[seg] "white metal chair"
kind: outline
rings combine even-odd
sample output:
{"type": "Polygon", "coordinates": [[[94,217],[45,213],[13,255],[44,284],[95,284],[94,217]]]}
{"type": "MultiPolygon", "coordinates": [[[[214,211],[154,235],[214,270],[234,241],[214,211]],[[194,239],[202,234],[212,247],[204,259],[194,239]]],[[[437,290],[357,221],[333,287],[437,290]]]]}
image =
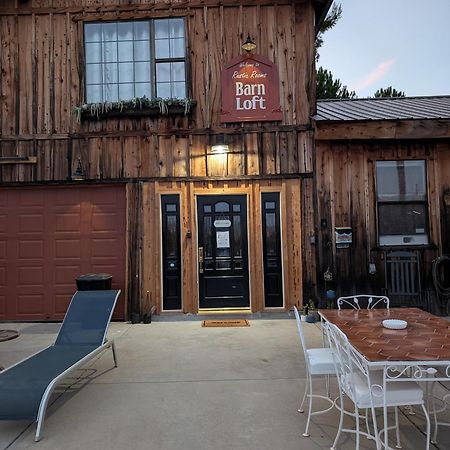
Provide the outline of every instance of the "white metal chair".
{"type": "Polygon", "coordinates": [[[342,309],[342,307],[346,305],[351,307],[354,309],[372,309],[378,306],[383,308],[389,309],[390,302],[388,297],[384,296],[373,295],[363,294],[356,295],[341,297],[337,298],[337,305],[338,309],[342,309]]]}
{"type": "Polygon", "coordinates": [[[303,397],[299,410],[300,413],[304,413],[303,406],[307,397],[309,399],[309,403],[307,423],[303,435],[305,437],[309,437],[309,431],[310,421],[312,416],[324,413],[332,409],[334,405],[334,401],[330,397],[317,394],[313,394],[312,381],[312,376],[324,375],[327,376],[327,380],[326,385],[328,394],[329,383],[328,379],[329,375],[335,375],[335,367],[331,349],[329,348],[307,348],[300,318],[297,308],[294,305],[294,312],[297,324],[298,331],[300,339],[300,343],[304,354],[306,369],[307,370],[305,391],[303,397]],[[312,411],[312,398],[320,398],[328,401],[332,404],[328,408],[316,411],[312,411]]]}
{"type": "Polygon", "coordinates": [[[430,423],[429,416],[425,407],[424,394],[420,386],[414,381],[405,381],[401,377],[394,378],[387,376],[387,369],[383,370],[370,371],[366,361],[350,344],[345,334],[333,324],[326,322],[325,326],[330,345],[334,356],[335,368],[339,386],[339,404],[336,404],[340,412],[339,427],[331,450],[335,450],[341,432],[346,432],[356,434],[356,449],[359,449],[361,435],[371,439],[375,440],[377,449],[389,449],[388,442],[388,430],[396,428],[396,447],[401,448],[398,424],[398,406],[421,405],[427,422],[427,438],[426,449],[429,450],[430,442],[430,423]],[[362,409],[371,411],[374,432],[371,434],[367,425],[367,432],[360,429],[360,419],[365,418],[367,424],[367,413],[361,417],[360,413],[362,409]],[[344,413],[355,417],[356,429],[343,428],[343,419],[344,413]],[[379,433],[375,411],[376,408],[383,408],[384,427],[379,433]],[[387,407],[394,407],[395,419],[395,427],[388,427],[387,420],[387,407]],[[343,405],[344,395],[350,399],[354,405],[354,413],[345,410],[343,405]],[[381,434],[384,434],[384,443],[381,439],[381,434]]]}

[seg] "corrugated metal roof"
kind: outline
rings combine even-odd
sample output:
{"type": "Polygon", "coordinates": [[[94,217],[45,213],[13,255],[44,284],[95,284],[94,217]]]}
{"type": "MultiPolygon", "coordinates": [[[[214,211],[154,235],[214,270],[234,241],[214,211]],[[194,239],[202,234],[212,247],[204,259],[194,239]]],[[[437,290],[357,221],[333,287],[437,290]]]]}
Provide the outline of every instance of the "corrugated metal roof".
{"type": "Polygon", "coordinates": [[[450,96],[431,96],[429,97],[380,98],[351,99],[333,100],[319,100],[317,103],[317,113],[313,118],[317,121],[353,121],[411,119],[450,119],[450,96]]]}

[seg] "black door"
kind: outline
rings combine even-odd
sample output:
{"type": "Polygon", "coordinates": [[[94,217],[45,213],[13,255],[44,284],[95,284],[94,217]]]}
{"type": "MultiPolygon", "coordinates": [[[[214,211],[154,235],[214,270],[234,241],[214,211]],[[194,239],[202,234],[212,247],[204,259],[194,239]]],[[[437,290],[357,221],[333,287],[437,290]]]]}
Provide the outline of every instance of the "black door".
{"type": "Polygon", "coordinates": [[[199,275],[199,308],[249,308],[247,230],[246,197],[241,195],[209,195],[207,196],[199,196],[197,200],[198,214],[198,253],[199,275]]]}

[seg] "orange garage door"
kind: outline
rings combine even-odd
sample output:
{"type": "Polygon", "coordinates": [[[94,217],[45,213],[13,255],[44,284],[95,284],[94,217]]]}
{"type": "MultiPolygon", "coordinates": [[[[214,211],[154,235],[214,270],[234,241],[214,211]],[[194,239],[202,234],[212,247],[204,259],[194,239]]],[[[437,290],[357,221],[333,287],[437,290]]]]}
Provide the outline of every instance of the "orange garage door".
{"type": "Polygon", "coordinates": [[[75,278],[84,273],[110,273],[113,277],[113,288],[122,288],[122,295],[115,314],[116,318],[124,318],[125,252],[125,190],[123,186],[69,187],[0,188],[0,320],[59,320],[63,318],[71,297],[76,289],[75,278]]]}

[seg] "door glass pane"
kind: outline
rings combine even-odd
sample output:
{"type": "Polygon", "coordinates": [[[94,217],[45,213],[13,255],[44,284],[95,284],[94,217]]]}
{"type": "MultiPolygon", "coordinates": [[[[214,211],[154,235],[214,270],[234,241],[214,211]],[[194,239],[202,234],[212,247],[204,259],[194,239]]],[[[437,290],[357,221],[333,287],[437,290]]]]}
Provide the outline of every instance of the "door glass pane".
{"type": "Polygon", "coordinates": [[[215,206],[215,212],[229,212],[230,208],[228,203],[226,202],[217,202],[215,206]]]}
{"type": "Polygon", "coordinates": [[[230,257],[231,253],[230,246],[231,245],[230,240],[230,231],[228,230],[224,231],[220,230],[222,231],[216,231],[216,256],[219,257],[230,257]]]}
{"type": "Polygon", "coordinates": [[[233,212],[240,212],[241,208],[240,204],[233,204],[233,212]]]}
{"type": "Polygon", "coordinates": [[[211,205],[204,205],[203,210],[206,213],[210,213],[212,212],[212,208],[211,205]]]}
{"type": "Polygon", "coordinates": [[[204,257],[211,257],[213,256],[212,249],[212,218],[210,217],[204,217],[203,222],[203,227],[204,249],[204,257]]]}
{"type": "Polygon", "coordinates": [[[265,216],[266,234],[265,238],[266,242],[266,252],[267,256],[275,256],[277,253],[277,246],[276,223],[276,217],[275,213],[266,213],[265,216]]]}
{"type": "Polygon", "coordinates": [[[176,204],[166,204],[166,212],[176,212],[176,204]]]}
{"type": "Polygon", "coordinates": [[[240,216],[234,216],[233,219],[233,230],[234,240],[233,244],[234,256],[237,257],[242,257],[242,252],[241,229],[241,225],[240,216]]]}
{"type": "Polygon", "coordinates": [[[167,257],[177,257],[177,220],[176,216],[172,215],[167,217],[167,234],[166,238],[167,250],[167,257]]]}

